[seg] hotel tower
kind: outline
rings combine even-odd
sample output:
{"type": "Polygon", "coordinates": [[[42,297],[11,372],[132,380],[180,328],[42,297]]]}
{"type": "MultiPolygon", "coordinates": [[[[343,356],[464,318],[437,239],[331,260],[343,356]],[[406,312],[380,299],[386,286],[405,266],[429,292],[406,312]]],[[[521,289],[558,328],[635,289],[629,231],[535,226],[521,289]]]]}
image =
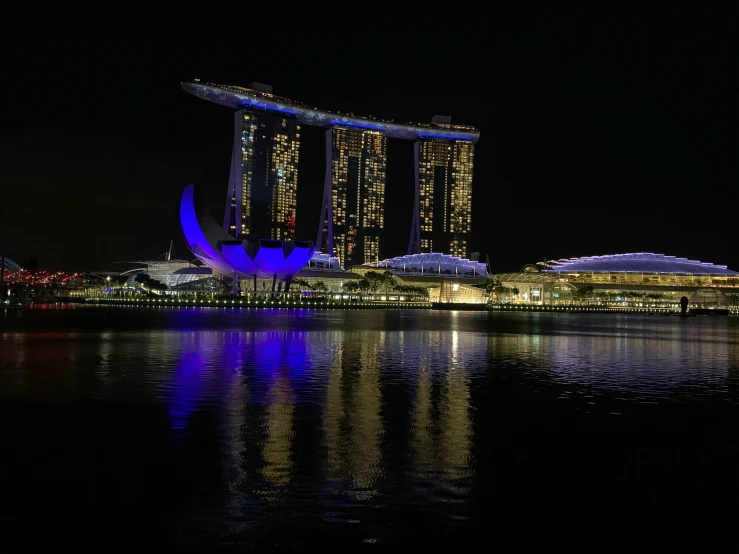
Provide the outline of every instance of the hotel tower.
{"type": "Polygon", "coordinates": [[[348,116],[318,109],[273,94],[271,87],[257,83],[244,87],[196,82],[181,83],[183,88],[198,97],[235,109],[234,138],[224,228],[232,236],[255,236],[273,239],[294,239],[297,210],[298,169],[301,126],[306,125],[325,128],[325,175],[316,247],[337,258],[344,267],[378,261],[390,255],[383,250],[388,138],[414,141],[414,198],[408,254],[432,252],[464,257],[469,254],[468,238],[471,228],[471,208],[474,150],[480,134],[474,127],[452,124],[449,117],[435,116],[430,124],[400,124],[371,117],[348,116]]]}
{"type": "Polygon", "coordinates": [[[343,266],[355,265],[379,260],[384,220],[387,139],[381,132],[377,131],[337,126],[332,129],[332,182],[333,244],[334,254],[343,266]]]}

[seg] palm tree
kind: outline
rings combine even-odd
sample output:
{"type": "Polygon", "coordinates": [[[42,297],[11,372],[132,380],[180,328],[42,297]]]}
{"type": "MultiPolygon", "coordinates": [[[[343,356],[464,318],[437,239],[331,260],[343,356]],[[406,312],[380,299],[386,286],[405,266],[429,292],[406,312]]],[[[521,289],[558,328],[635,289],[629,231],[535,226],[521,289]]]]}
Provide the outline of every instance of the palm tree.
{"type": "Polygon", "coordinates": [[[312,286],[312,290],[318,292],[324,292],[328,291],[328,288],[322,279],[314,282],[312,286]]]}
{"type": "Polygon", "coordinates": [[[486,292],[491,293],[495,291],[495,288],[501,284],[500,282],[490,277],[489,277],[485,279],[485,288],[486,292]]]}
{"type": "Polygon", "coordinates": [[[310,283],[304,279],[300,278],[293,278],[290,284],[299,287],[303,290],[312,290],[310,283]]]}
{"type": "Polygon", "coordinates": [[[352,280],[354,281],[350,281],[343,283],[342,288],[347,292],[357,292],[359,289],[359,283],[360,282],[352,280]]]}
{"type": "Polygon", "coordinates": [[[393,275],[388,271],[387,271],[380,275],[383,277],[381,282],[385,289],[386,295],[388,292],[388,288],[392,289],[396,289],[397,284],[393,275]]]}
{"type": "Polygon", "coordinates": [[[498,285],[493,286],[492,290],[497,296],[498,302],[501,303],[504,295],[510,294],[511,289],[498,283],[498,285]]]}
{"type": "Polygon", "coordinates": [[[358,288],[362,291],[366,291],[371,290],[372,286],[372,285],[369,280],[365,277],[365,278],[360,279],[357,284],[358,288]]]}
{"type": "Polygon", "coordinates": [[[592,286],[585,286],[587,287],[578,288],[572,296],[581,303],[588,299],[593,297],[594,289],[592,286]]]}
{"type": "Polygon", "coordinates": [[[151,291],[156,291],[160,292],[164,291],[168,289],[167,285],[158,280],[154,279],[150,279],[146,281],[145,286],[147,288],[151,291]]]}
{"type": "Polygon", "coordinates": [[[369,289],[374,293],[385,281],[385,277],[380,272],[370,271],[365,274],[364,278],[369,284],[369,289]]]}
{"type": "Polygon", "coordinates": [[[411,286],[412,291],[416,294],[425,298],[428,298],[430,293],[429,288],[421,286],[411,286]]]}

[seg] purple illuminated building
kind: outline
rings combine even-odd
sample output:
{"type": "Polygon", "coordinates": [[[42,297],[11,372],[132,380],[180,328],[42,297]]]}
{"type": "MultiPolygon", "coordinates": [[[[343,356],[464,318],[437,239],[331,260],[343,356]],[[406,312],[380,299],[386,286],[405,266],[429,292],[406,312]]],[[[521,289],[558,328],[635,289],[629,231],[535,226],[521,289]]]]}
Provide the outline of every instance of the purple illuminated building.
{"type": "Polygon", "coordinates": [[[253,278],[255,291],[257,279],[270,279],[272,283],[272,290],[288,289],[291,277],[310,260],[314,250],[314,244],[310,241],[293,241],[258,238],[235,238],[224,230],[196,200],[196,190],[194,185],[188,185],[183,191],[180,207],[181,224],[188,247],[199,260],[212,269],[228,277],[232,277],[235,283],[244,278],[253,278]]]}
{"type": "Polygon", "coordinates": [[[236,238],[249,235],[283,240],[294,239],[301,124],[326,128],[326,166],[320,221],[315,245],[345,266],[379,261],[386,256],[383,247],[387,138],[415,141],[415,194],[408,253],[443,252],[459,257],[468,256],[468,235],[471,229],[471,207],[474,148],[480,134],[474,127],[452,124],[449,117],[435,116],[429,125],[407,124],[323,111],[274,94],[270,86],[254,83],[249,88],[197,82],[182,83],[182,88],[195,96],[236,110],[232,158],[223,227],[225,232],[236,238]]]}

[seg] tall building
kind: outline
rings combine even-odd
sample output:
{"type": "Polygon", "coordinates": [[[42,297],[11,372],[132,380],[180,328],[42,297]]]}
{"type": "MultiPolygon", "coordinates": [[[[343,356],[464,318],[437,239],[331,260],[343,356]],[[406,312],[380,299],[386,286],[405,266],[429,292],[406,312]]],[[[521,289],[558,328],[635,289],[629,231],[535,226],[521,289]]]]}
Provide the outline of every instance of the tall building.
{"type": "Polygon", "coordinates": [[[236,110],[235,135],[224,228],[233,236],[255,234],[265,238],[293,239],[295,220],[300,128],[306,125],[325,129],[326,152],[323,194],[316,245],[347,266],[377,261],[390,253],[383,251],[384,207],[388,139],[412,140],[415,148],[415,195],[408,254],[435,252],[464,257],[468,254],[468,235],[471,229],[471,199],[474,146],[481,135],[475,127],[452,124],[449,117],[435,115],[430,125],[403,124],[381,119],[335,113],[272,94],[271,87],[254,83],[249,88],[196,81],[181,84],[185,90],[198,97],[236,110]]]}
{"type": "Polygon", "coordinates": [[[422,139],[419,143],[418,171],[419,175],[419,200],[420,252],[441,252],[460,257],[468,257],[468,235],[471,230],[471,206],[474,148],[470,141],[458,140],[422,139]]]}
{"type": "Polygon", "coordinates": [[[232,236],[257,235],[262,238],[281,239],[294,239],[297,204],[297,190],[300,135],[300,124],[293,115],[251,107],[235,111],[235,134],[224,227],[232,236]]]}
{"type": "Polygon", "coordinates": [[[331,155],[333,240],[334,254],[343,266],[359,264],[379,260],[384,222],[384,208],[387,152],[387,139],[381,132],[338,126],[332,129],[332,151],[331,155]]]}

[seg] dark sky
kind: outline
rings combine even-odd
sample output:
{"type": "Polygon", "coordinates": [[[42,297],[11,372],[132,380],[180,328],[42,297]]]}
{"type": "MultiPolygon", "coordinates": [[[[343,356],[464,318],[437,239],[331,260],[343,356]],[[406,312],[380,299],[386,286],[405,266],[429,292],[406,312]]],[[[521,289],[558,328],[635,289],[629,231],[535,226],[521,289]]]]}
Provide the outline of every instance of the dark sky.
{"type": "MultiPolygon", "coordinates": [[[[1,45],[6,58],[0,136],[0,250],[20,263],[34,255],[43,268],[99,270],[120,268],[112,262],[148,258],[163,252],[165,242],[175,239],[179,255],[186,256],[177,215],[179,195],[186,183],[198,183],[218,220],[223,215],[233,122],[229,109],[200,100],[180,90],[179,82],[194,79],[245,85],[252,81],[269,82],[277,93],[319,107],[398,120],[427,121],[435,114],[451,115],[454,122],[476,125],[482,132],[476,151],[471,246],[489,257],[494,270],[515,270],[539,259],[640,251],[660,252],[739,267],[737,136],[737,45],[735,12],[668,12],[655,10],[626,17],[583,12],[478,13],[473,23],[376,17],[362,26],[329,25],[324,29],[293,23],[288,32],[275,33],[265,20],[251,21],[233,41],[180,39],[168,41],[6,41],[1,45]]],[[[412,144],[390,141],[387,192],[387,256],[405,254],[412,210],[412,144]]],[[[299,183],[298,235],[314,239],[323,177],[322,131],[307,129],[303,134],[299,183]]]]}

